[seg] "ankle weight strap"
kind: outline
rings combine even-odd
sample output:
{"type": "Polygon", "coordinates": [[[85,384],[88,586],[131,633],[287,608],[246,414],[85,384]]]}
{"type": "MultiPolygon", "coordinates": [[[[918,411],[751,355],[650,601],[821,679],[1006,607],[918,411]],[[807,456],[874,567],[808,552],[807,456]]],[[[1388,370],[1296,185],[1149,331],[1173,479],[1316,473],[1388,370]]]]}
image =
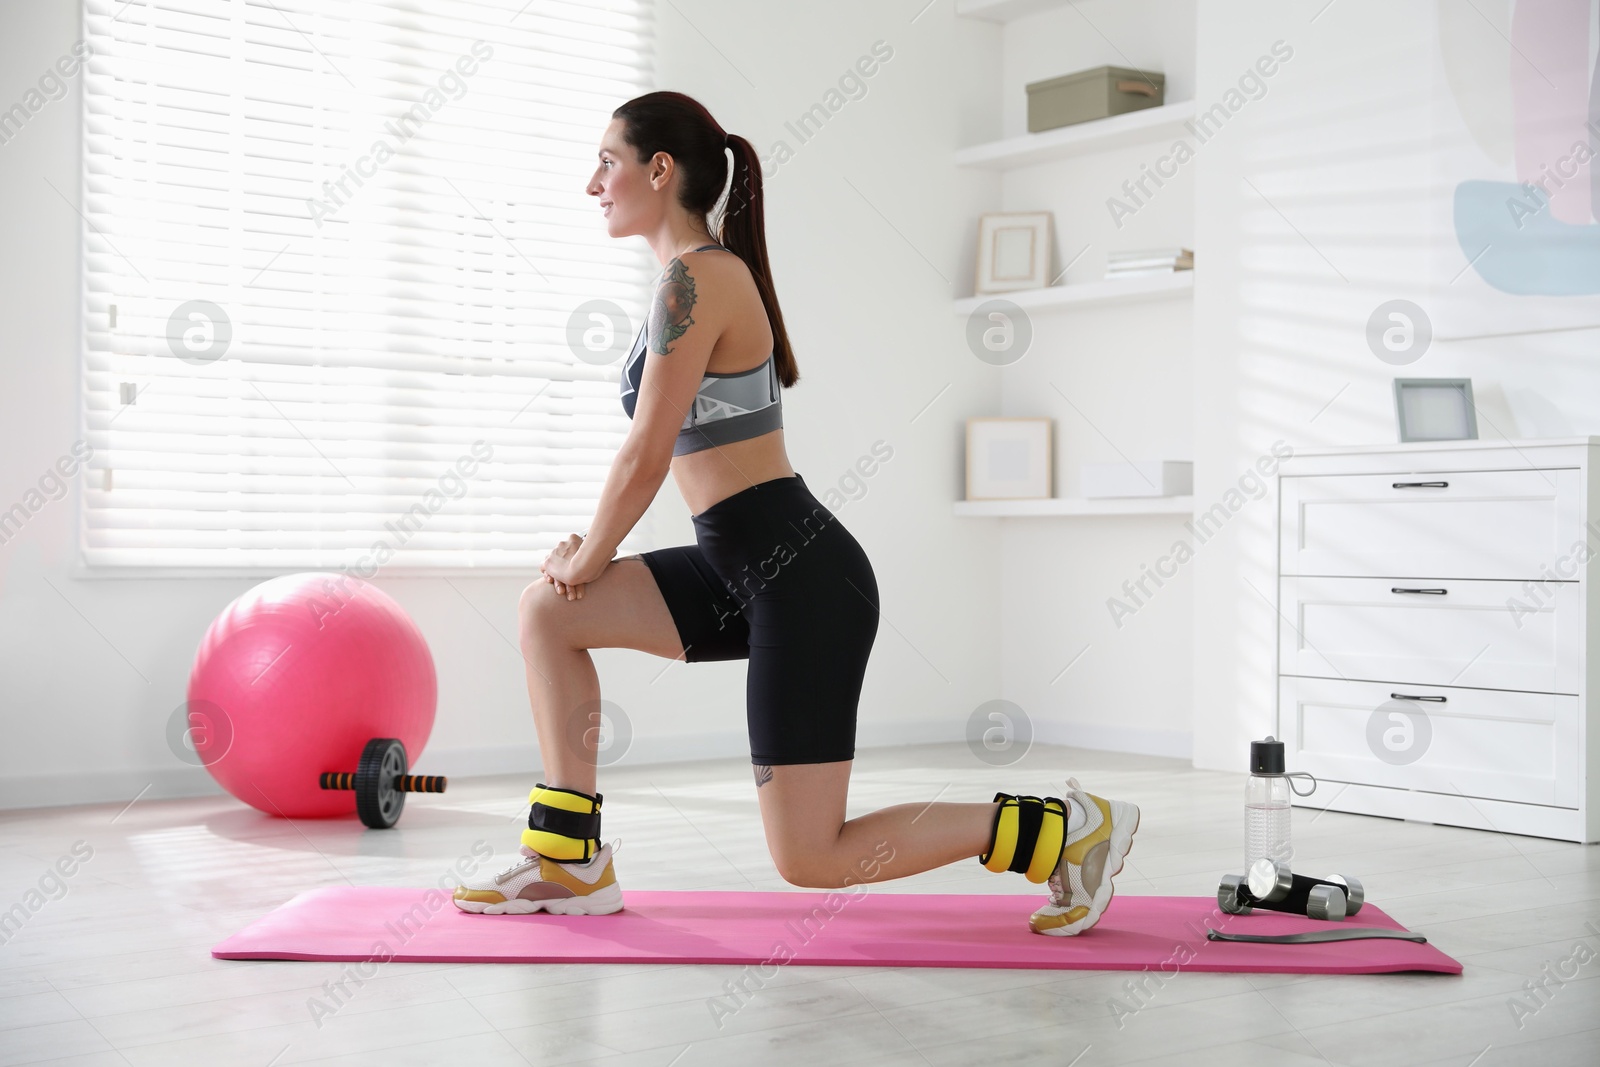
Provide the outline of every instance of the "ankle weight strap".
{"type": "Polygon", "coordinates": [[[548,858],[562,862],[586,862],[600,849],[601,794],[589,795],[578,791],[549,787],[539,782],[529,795],[531,807],[528,826],[521,836],[522,843],[548,858]]]}
{"type": "Polygon", "coordinates": [[[1024,874],[1030,882],[1040,883],[1046,882],[1057,866],[1063,849],[1066,830],[1066,815],[1064,803],[1060,798],[1024,796],[997,793],[994,799],[998,804],[988,849],[978,859],[988,869],[995,872],[1010,871],[1024,874]]]}

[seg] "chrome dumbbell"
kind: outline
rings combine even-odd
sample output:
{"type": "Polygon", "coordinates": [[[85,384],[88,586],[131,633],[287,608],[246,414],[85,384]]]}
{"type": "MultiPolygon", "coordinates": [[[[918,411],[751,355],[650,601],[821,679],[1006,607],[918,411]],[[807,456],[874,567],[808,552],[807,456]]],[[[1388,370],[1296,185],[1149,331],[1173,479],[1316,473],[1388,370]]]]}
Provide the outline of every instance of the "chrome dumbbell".
{"type": "Polygon", "coordinates": [[[1231,914],[1248,914],[1254,907],[1283,912],[1307,915],[1320,920],[1341,921],[1348,915],[1358,912],[1365,898],[1362,884],[1353,877],[1335,875],[1320,879],[1293,874],[1286,863],[1263,857],[1257,860],[1246,875],[1225,875],[1219,885],[1218,901],[1222,911],[1231,914]]]}
{"type": "Polygon", "coordinates": [[[1236,874],[1227,874],[1222,877],[1217,894],[1220,909],[1226,914],[1249,914],[1252,910],[1247,889],[1244,884],[1244,876],[1236,874]]]}

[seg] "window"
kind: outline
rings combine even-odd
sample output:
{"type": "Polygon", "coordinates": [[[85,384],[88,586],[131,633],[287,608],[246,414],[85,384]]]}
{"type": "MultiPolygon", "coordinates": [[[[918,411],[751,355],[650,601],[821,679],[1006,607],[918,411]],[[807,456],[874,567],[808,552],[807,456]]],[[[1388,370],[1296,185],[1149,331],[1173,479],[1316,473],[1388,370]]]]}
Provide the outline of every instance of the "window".
{"type": "Polygon", "coordinates": [[[80,534],[88,567],[201,569],[452,568],[534,570],[557,539],[590,523],[612,456],[629,426],[618,401],[619,358],[634,338],[625,316],[591,313],[643,309],[654,267],[644,243],[611,241],[585,188],[612,109],[649,88],[653,45],[650,0],[385,0],[85,0],[88,38],[84,118],[85,316],[83,390],[86,436],[94,451],[85,480],[80,534]]]}

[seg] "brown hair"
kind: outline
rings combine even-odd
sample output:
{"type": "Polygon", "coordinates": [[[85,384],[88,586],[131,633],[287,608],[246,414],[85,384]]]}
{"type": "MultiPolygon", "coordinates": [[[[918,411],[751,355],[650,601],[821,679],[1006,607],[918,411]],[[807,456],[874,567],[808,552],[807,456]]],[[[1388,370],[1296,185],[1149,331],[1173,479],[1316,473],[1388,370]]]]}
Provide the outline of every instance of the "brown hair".
{"type": "Polygon", "coordinates": [[[681,172],[679,203],[692,214],[709,217],[726,185],[729,196],[715,238],[747,263],[760,294],[773,332],[775,369],[782,386],[792,386],[800,378],[772,283],[765,241],[762,181],[758,155],[746,138],[726,133],[701,103],[680,92],[656,91],[633,98],[616,109],[611,116],[624,121],[624,139],[635,149],[639,162],[646,163],[659,151],[671,155],[681,172]],[[731,186],[725,149],[730,149],[734,160],[731,186]]]}

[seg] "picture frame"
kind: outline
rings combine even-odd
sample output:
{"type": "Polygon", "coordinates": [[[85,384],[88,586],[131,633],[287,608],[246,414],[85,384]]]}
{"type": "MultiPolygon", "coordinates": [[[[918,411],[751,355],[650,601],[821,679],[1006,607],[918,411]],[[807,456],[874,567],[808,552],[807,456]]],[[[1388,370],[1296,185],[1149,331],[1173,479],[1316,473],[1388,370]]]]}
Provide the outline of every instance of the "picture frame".
{"type": "Polygon", "coordinates": [[[1405,442],[1476,440],[1478,436],[1471,382],[1470,378],[1395,378],[1394,390],[1399,440],[1405,442]]]}
{"type": "Polygon", "coordinates": [[[1046,287],[1052,248],[1051,243],[1052,213],[1048,211],[986,213],[979,216],[975,278],[975,292],[980,293],[995,293],[1046,287]]]}
{"type": "Polygon", "coordinates": [[[1051,419],[1027,417],[994,417],[966,419],[966,500],[1051,499],[1052,474],[1051,419]]]}

